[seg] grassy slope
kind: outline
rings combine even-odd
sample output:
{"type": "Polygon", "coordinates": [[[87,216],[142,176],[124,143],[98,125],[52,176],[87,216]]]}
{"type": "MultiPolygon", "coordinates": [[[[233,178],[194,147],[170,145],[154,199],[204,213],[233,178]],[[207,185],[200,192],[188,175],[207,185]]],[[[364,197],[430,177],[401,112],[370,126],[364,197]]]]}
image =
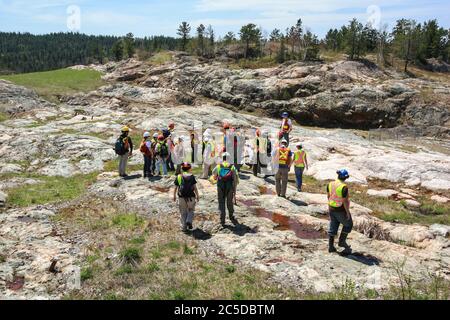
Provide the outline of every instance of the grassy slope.
{"type": "Polygon", "coordinates": [[[103,84],[101,77],[101,73],[93,70],[83,70],[61,69],[60,70],[32,73],[3,76],[0,76],[0,79],[8,80],[18,85],[21,85],[34,90],[41,96],[53,102],[57,101],[57,97],[63,95],[68,95],[80,92],[86,92],[94,90],[103,84]]]}

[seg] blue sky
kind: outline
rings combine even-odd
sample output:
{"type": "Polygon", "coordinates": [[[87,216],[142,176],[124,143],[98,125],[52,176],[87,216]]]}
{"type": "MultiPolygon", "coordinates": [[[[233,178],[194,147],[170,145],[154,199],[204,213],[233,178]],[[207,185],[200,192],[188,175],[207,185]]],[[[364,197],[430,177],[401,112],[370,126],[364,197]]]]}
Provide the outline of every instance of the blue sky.
{"type": "Polygon", "coordinates": [[[70,31],[68,24],[83,33],[121,35],[131,32],[140,37],[160,34],[174,36],[178,25],[181,21],[187,21],[193,26],[200,24],[211,24],[220,36],[229,31],[237,32],[242,25],[251,22],[255,23],[268,33],[276,26],[282,30],[293,24],[301,17],[307,27],[320,36],[324,35],[330,27],[339,27],[355,16],[362,22],[373,21],[377,26],[386,24],[390,27],[399,17],[412,18],[420,21],[436,18],[443,27],[450,28],[450,0],[432,0],[428,1],[408,0],[316,0],[312,1],[300,0],[185,0],[146,0],[142,1],[132,0],[125,1],[113,0],[0,0],[0,31],[18,31],[39,34],[62,31],[70,31]],[[70,5],[80,9],[80,25],[73,23],[76,11],[70,5]]]}

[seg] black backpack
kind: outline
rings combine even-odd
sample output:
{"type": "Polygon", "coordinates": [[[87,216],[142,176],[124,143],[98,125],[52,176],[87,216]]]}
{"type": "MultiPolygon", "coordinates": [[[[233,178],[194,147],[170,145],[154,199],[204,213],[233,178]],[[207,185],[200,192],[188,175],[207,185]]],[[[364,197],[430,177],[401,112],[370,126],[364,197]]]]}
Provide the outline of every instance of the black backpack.
{"type": "Polygon", "coordinates": [[[116,141],[114,149],[116,154],[121,156],[126,154],[127,152],[126,147],[125,149],[125,144],[122,137],[119,137],[116,141]]]}
{"type": "Polygon", "coordinates": [[[169,154],[168,147],[167,143],[162,143],[161,145],[160,143],[158,147],[157,145],[157,150],[159,146],[159,149],[157,153],[159,156],[163,157],[167,157],[169,154]]]}
{"type": "Polygon", "coordinates": [[[195,196],[194,188],[195,184],[193,183],[195,179],[194,180],[194,176],[188,176],[188,177],[181,175],[179,175],[177,179],[178,179],[179,188],[178,192],[178,196],[181,198],[194,198],[195,196]]]}
{"type": "Polygon", "coordinates": [[[230,165],[227,167],[226,167],[221,164],[220,166],[219,164],[218,175],[218,182],[222,184],[228,184],[233,182],[233,169],[231,165],[230,165]]]}

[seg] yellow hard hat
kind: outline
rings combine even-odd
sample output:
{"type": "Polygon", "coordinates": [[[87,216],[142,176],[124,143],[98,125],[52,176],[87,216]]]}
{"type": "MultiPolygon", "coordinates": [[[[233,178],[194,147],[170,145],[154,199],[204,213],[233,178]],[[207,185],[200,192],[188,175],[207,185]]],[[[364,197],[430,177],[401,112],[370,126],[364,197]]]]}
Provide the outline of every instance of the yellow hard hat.
{"type": "Polygon", "coordinates": [[[121,131],[124,132],[129,132],[130,130],[127,126],[123,126],[125,127],[122,127],[121,131]]]}

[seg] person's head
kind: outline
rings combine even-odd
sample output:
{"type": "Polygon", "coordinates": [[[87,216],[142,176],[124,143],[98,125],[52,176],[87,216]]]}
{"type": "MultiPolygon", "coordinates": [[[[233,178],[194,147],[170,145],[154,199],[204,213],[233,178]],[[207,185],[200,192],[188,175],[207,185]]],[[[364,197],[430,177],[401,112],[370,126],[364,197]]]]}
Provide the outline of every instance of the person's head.
{"type": "Polygon", "coordinates": [[[154,139],[157,140],[159,136],[159,134],[158,133],[154,133],[153,136],[154,139]]]}
{"type": "Polygon", "coordinates": [[[158,141],[161,142],[163,142],[165,139],[163,135],[159,135],[158,137],[158,141]]]}
{"type": "Polygon", "coordinates": [[[224,121],[223,124],[223,129],[226,130],[230,129],[230,123],[226,121],[224,121]]]}
{"type": "Polygon", "coordinates": [[[150,133],[149,132],[145,132],[143,135],[144,140],[145,139],[148,139],[150,137],[150,133]]]}
{"type": "Polygon", "coordinates": [[[130,129],[126,126],[122,127],[121,131],[122,135],[127,136],[129,133],[130,129]]]}
{"type": "Polygon", "coordinates": [[[298,150],[301,150],[303,148],[302,144],[298,143],[296,146],[298,150]]]}
{"type": "Polygon", "coordinates": [[[171,131],[172,130],[175,128],[175,123],[172,121],[170,121],[168,125],[168,127],[171,131]]]}
{"type": "Polygon", "coordinates": [[[259,137],[261,136],[261,131],[258,129],[256,129],[256,136],[259,137]]]}
{"type": "Polygon", "coordinates": [[[178,138],[178,143],[181,144],[183,143],[183,138],[181,137],[178,138]]]}
{"type": "Polygon", "coordinates": [[[227,152],[224,152],[222,155],[222,159],[223,161],[227,161],[227,160],[230,156],[231,155],[227,152]]]}
{"type": "Polygon", "coordinates": [[[185,162],[181,165],[181,169],[183,173],[187,173],[191,171],[192,167],[190,163],[186,162],[185,162]]]}
{"type": "Polygon", "coordinates": [[[347,170],[346,169],[342,169],[337,171],[338,179],[344,181],[348,179],[349,178],[349,174],[347,170]]]}
{"type": "Polygon", "coordinates": [[[205,135],[203,140],[206,142],[209,142],[211,140],[210,136],[207,135],[206,137],[205,135]]]}
{"type": "Polygon", "coordinates": [[[289,116],[288,112],[283,112],[282,114],[282,118],[286,119],[286,118],[290,117],[289,116]]]}
{"type": "Polygon", "coordinates": [[[282,139],[281,142],[281,146],[283,147],[287,147],[288,144],[286,139],[282,139]]]}

